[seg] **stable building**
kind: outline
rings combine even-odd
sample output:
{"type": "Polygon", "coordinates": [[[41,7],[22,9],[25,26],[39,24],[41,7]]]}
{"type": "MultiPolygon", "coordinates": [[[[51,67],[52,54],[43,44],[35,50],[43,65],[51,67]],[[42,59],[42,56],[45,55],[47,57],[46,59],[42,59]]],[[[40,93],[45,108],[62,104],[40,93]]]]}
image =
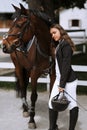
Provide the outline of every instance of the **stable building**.
{"type": "Polygon", "coordinates": [[[60,11],[59,18],[59,22],[61,26],[63,26],[64,29],[67,30],[68,33],[76,45],[82,45],[83,49],[82,48],[82,52],[86,52],[87,36],[87,2],[85,5],[85,8],[80,9],[76,7],[75,8],[65,9],[61,9],[60,11]]]}

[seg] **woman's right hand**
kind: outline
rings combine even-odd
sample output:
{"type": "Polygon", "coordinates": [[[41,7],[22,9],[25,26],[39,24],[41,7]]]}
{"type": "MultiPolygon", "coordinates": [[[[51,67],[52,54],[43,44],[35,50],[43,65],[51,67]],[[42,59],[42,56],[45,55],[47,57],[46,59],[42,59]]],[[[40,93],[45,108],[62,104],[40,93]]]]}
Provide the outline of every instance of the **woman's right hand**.
{"type": "Polygon", "coordinates": [[[59,91],[59,92],[63,92],[64,90],[64,88],[60,87],[58,87],[59,91]]]}

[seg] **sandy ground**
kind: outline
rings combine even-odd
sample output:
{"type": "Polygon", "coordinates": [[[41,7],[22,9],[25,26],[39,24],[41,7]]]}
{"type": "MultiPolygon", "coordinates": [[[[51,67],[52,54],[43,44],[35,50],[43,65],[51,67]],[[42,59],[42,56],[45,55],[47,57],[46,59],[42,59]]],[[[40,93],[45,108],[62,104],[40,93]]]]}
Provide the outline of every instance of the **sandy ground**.
{"type": "MultiPolygon", "coordinates": [[[[21,99],[20,98],[16,98],[15,93],[15,91],[13,90],[7,91],[9,90],[4,90],[0,89],[0,130],[31,130],[28,128],[28,124],[29,118],[24,118],[22,115],[21,103],[21,99]]],[[[48,105],[49,93],[47,92],[39,92],[38,95],[38,99],[36,103],[36,114],[35,119],[37,127],[36,129],[39,130],[48,130],[48,122],[49,124],[48,117],[48,105]]],[[[68,130],[69,114],[67,109],[66,111],[59,113],[59,121],[58,119],[59,130],[68,130]]],[[[79,117],[78,122],[76,128],[76,130],[86,130],[87,128],[87,111],[85,111],[81,108],[79,113],[79,117]]],[[[78,96],[78,100],[80,103],[82,105],[87,108],[87,96],[78,96]]],[[[30,105],[30,92],[28,92],[28,101],[30,105]]]]}

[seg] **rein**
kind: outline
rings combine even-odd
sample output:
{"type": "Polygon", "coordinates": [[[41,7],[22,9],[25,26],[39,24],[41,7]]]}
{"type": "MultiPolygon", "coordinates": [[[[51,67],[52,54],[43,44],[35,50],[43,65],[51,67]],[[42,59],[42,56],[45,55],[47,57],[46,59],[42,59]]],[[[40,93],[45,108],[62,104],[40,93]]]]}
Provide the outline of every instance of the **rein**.
{"type": "Polygon", "coordinates": [[[16,50],[21,52],[26,53],[30,50],[31,47],[34,42],[35,38],[35,34],[33,37],[28,43],[26,48],[22,48],[20,47],[16,48],[16,50]]]}
{"type": "Polygon", "coordinates": [[[38,51],[40,55],[41,55],[45,58],[48,58],[50,56],[46,54],[44,54],[46,53],[42,51],[38,43],[38,41],[36,37],[35,38],[35,44],[38,51]]]}
{"type": "Polygon", "coordinates": [[[37,50],[41,56],[43,56],[45,58],[49,58],[50,56],[46,54],[44,54],[46,53],[42,51],[37,41],[38,41],[35,35],[34,35],[30,41],[28,43],[26,47],[27,48],[22,48],[21,50],[21,47],[18,47],[15,49],[21,52],[27,53],[30,49],[33,43],[35,43],[37,50]]]}
{"type": "MultiPolygon", "coordinates": [[[[37,50],[39,54],[45,58],[49,58],[49,63],[50,63],[48,68],[42,71],[45,73],[52,73],[51,70],[52,66],[53,68],[54,63],[51,56],[46,55],[40,48],[39,44],[37,43],[37,39],[35,35],[33,37],[28,43],[26,51],[22,50],[21,51],[21,47],[20,49],[19,47],[15,49],[18,51],[23,52],[24,56],[26,56],[26,52],[27,54],[33,44],[35,43],[36,47],[37,50]]],[[[17,52],[16,55],[17,57],[17,52]]]]}

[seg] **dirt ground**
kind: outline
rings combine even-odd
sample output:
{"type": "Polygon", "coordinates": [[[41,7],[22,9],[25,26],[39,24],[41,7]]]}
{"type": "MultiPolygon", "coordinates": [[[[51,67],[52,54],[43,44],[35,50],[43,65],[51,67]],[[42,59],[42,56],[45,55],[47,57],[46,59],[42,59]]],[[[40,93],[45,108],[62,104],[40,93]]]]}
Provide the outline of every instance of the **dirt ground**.
{"type": "MultiPolygon", "coordinates": [[[[0,130],[31,130],[28,128],[28,124],[29,118],[24,118],[22,115],[21,103],[21,99],[20,98],[16,98],[14,90],[4,90],[0,89],[0,130]]],[[[48,122],[49,124],[48,117],[48,105],[49,93],[47,92],[39,92],[38,95],[38,99],[36,105],[36,114],[35,119],[37,127],[36,130],[48,130],[48,122]]],[[[59,130],[68,130],[69,114],[67,109],[66,111],[59,113],[59,121],[58,119],[59,130]]],[[[78,122],[76,128],[76,130],[86,130],[87,128],[87,111],[85,111],[81,108],[79,113],[79,117],[78,122]]],[[[87,108],[87,96],[78,96],[78,100],[80,103],[82,105],[87,108]]],[[[30,100],[30,92],[28,92],[28,103],[30,100]]]]}

